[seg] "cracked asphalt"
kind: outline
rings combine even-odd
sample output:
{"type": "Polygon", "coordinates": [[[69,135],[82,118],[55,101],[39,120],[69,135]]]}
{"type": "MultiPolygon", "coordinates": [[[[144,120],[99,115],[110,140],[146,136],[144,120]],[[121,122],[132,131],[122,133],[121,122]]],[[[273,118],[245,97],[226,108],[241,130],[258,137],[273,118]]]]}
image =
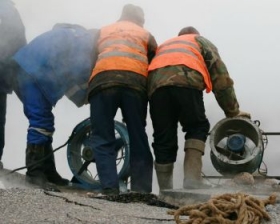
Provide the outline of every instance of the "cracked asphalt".
{"type": "Polygon", "coordinates": [[[168,208],[154,206],[150,206],[144,203],[122,203],[94,198],[85,191],[81,191],[65,190],[61,192],[46,191],[41,189],[37,189],[33,186],[25,182],[24,175],[17,173],[6,175],[9,171],[4,169],[0,171],[0,188],[0,224],[7,224],[74,224],[86,224],[88,223],[95,224],[170,224],[175,223],[173,216],[167,214],[168,208]]]}
{"type": "Polygon", "coordinates": [[[44,224],[51,223],[55,224],[64,223],[71,224],[84,223],[109,224],[113,223],[128,224],[168,224],[175,223],[174,218],[166,213],[169,209],[160,207],[150,206],[140,203],[124,203],[112,202],[105,200],[92,198],[75,193],[66,193],[45,191],[38,189],[14,189],[0,189],[0,219],[3,224],[21,223],[36,224],[40,223],[44,224]]]}
{"type": "MultiPolygon", "coordinates": [[[[105,200],[101,198],[97,198],[93,192],[65,189],[61,192],[47,191],[41,189],[37,189],[25,182],[24,175],[16,173],[6,175],[9,171],[4,169],[0,171],[0,224],[77,224],[156,224],[172,224],[176,223],[173,216],[166,213],[171,208],[152,206],[144,202],[133,202],[127,203],[105,200]]],[[[266,206],[272,220],[268,221],[262,220],[261,224],[280,224],[280,204],[278,199],[277,204],[266,206]]],[[[179,191],[174,190],[178,197],[182,197],[179,191]]]]}

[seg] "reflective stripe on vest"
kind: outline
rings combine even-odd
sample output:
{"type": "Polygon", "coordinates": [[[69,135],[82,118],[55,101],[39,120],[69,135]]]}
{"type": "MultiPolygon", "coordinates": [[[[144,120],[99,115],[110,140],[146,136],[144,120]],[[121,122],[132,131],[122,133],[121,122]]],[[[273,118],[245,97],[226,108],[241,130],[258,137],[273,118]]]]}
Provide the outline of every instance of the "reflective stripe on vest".
{"type": "Polygon", "coordinates": [[[103,71],[114,70],[122,70],[134,72],[142,75],[146,77],[148,73],[147,71],[148,67],[147,48],[149,37],[149,32],[133,23],[125,21],[121,21],[114,24],[105,27],[101,29],[100,36],[98,43],[98,49],[99,53],[97,61],[92,73],[90,80],[97,74],[103,71]]]}
{"type": "Polygon", "coordinates": [[[196,35],[183,35],[171,39],[165,42],[159,46],[157,50],[156,55],[149,66],[148,71],[151,71],[160,68],[168,66],[179,65],[184,65],[199,72],[203,77],[206,87],[206,92],[209,93],[212,89],[212,84],[209,72],[202,56],[200,52],[200,48],[198,44],[195,39],[196,35]]]}

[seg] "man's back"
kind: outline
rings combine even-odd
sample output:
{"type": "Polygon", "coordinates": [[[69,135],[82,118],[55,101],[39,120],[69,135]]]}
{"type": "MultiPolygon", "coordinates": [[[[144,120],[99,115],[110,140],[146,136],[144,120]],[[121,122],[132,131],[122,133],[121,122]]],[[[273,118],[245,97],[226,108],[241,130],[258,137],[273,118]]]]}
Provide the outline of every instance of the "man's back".
{"type": "Polygon", "coordinates": [[[92,59],[93,51],[93,41],[95,37],[95,33],[88,30],[78,25],[66,24],[56,24],[53,29],[44,33],[37,37],[15,54],[13,58],[20,66],[24,70],[36,80],[36,82],[47,98],[53,105],[62,97],[69,88],[87,83],[89,77],[94,63],[92,59]]]}
{"type": "Polygon", "coordinates": [[[119,21],[115,23],[102,28],[101,29],[100,35],[98,43],[98,53],[99,51],[98,61],[93,71],[93,75],[97,74],[103,71],[114,70],[130,71],[146,76],[147,72],[148,63],[147,52],[147,46],[149,38],[149,32],[137,25],[131,22],[127,21],[119,21]]]}
{"type": "Polygon", "coordinates": [[[149,63],[155,55],[157,44],[155,39],[150,32],[143,28],[144,20],[144,12],[140,7],[129,4],[124,6],[120,19],[114,23],[101,28],[99,40],[97,44],[98,54],[98,58],[89,82],[89,96],[93,95],[100,90],[117,86],[122,86],[137,90],[146,95],[147,69],[149,63]]]}

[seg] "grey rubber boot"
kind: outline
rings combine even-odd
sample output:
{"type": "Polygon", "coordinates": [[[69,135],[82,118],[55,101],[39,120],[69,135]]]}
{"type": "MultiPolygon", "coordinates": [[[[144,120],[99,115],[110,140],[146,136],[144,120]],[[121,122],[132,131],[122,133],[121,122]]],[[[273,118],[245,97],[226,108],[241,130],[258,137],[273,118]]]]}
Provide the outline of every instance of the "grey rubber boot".
{"type": "Polygon", "coordinates": [[[173,171],[174,165],[173,163],[167,164],[162,164],[154,163],[155,169],[157,176],[158,183],[159,187],[160,190],[169,189],[173,189],[173,171]]]}
{"type": "Polygon", "coordinates": [[[183,188],[187,189],[206,188],[210,188],[211,186],[204,183],[203,184],[203,180],[201,176],[202,168],[202,155],[204,155],[205,145],[203,141],[195,139],[188,139],[185,143],[185,149],[184,170],[184,177],[183,188]]]}

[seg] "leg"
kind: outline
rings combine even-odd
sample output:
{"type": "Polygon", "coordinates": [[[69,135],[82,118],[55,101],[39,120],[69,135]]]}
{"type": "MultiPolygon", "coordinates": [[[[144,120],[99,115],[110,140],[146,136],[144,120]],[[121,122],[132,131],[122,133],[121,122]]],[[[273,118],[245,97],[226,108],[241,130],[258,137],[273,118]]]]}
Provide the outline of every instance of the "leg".
{"type": "Polygon", "coordinates": [[[116,164],[116,153],[115,146],[116,142],[115,139],[114,118],[116,114],[118,107],[118,93],[116,88],[110,88],[102,91],[92,96],[89,101],[90,103],[91,115],[92,141],[92,145],[98,174],[104,194],[110,193],[114,194],[119,192],[119,181],[116,164]]]}
{"type": "Polygon", "coordinates": [[[52,143],[52,135],[55,130],[54,125],[54,116],[52,112],[52,106],[50,102],[46,99],[40,89],[32,78],[28,74],[21,70],[17,77],[18,79],[18,85],[16,91],[16,93],[20,99],[23,104],[24,113],[26,117],[27,117],[29,121],[29,125],[27,137],[27,143],[30,144],[43,145],[52,143]]]}
{"type": "Polygon", "coordinates": [[[6,111],[7,95],[6,93],[2,93],[1,91],[0,96],[0,169],[3,168],[3,165],[1,161],[3,153],[5,142],[5,131],[6,115],[6,111]]]}
{"type": "Polygon", "coordinates": [[[24,108],[24,112],[29,121],[29,125],[27,139],[26,159],[27,171],[26,175],[28,180],[33,183],[43,185],[47,182],[52,180],[45,174],[49,174],[50,168],[52,171],[56,170],[54,163],[50,163],[50,159],[45,159],[46,153],[46,149],[52,142],[52,135],[54,131],[54,117],[52,113],[52,106],[49,102],[44,96],[36,84],[27,73],[21,72],[18,76],[18,85],[17,94],[20,98],[23,104],[24,108]]]}
{"type": "Polygon", "coordinates": [[[205,142],[207,138],[209,130],[210,130],[210,124],[206,116],[203,98],[203,92],[198,90],[185,88],[181,88],[178,92],[178,97],[181,95],[185,96],[180,98],[182,98],[180,102],[181,104],[181,112],[179,118],[181,124],[183,128],[181,129],[186,133],[185,137],[185,140],[190,139],[197,139],[202,141],[205,142]]]}
{"type": "Polygon", "coordinates": [[[177,137],[177,132],[178,114],[179,110],[177,100],[173,97],[172,92],[176,91],[176,88],[168,87],[157,89],[153,95],[150,101],[150,112],[153,125],[154,132],[153,137],[154,137],[154,141],[152,145],[154,150],[155,158],[155,168],[157,175],[158,182],[160,190],[173,188],[173,170],[174,164],[176,160],[178,148],[177,137]]]}
{"type": "Polygon", "coordinates": [[[187,139],[185,143],[185,149],[184,170],[184,177],[183,188],[189,189],[198,188],[208,188],[209,186],[204,184],[201,176],[202,166],[202,155],[204,154],[205,144],[203,141],[195,139],[187,139]]]}
{"type": "Polygon", "coordinates": [[[172,96],[172,92],[176,91],[176,88],[169,87],[165,87],[157,90],[153,95],[150,101],[150,113],[154,131],[153,135],[154,141],[152,144],[154,151],[155,155],[155,159],[157,163],[162,164],[174,163],[176,160],[178,148],[178,139],[177,135],[178,121],[178,117],[180,108],[178,107],[177,100],[172,96]]]}
{"type": "Polygon", "coordinates": [[[127,125],[129,135],[130,143],[130,160],[131,182],[131,190],[133,191],[149,193],[152,191],[153,165],[153,158],[150,149],[148,139],[145,128],[146,126],[147,104],[147,98],[141,95],[137,91],[127,88],[122,88],[122,95],[121,108],[124,119],[127,125]]]}
{"type": "Polygon", "coordinates": [[[209,122],[205,114],[205,111],[203,99],[203,93],[197,90],[189,89],[182,88],[179,94],[184,96],[181,102],[182,106],[182,112],[180,117],[180,121],[182,125],[184,133],[186,131],[185,140],[186,140],[185,145],[184,175],[184,181],[183,188],[204,188],[209,186],[204,184],[201,176],[202,168],[202,156],[204,155],[205,143],[207,136],[208,132],[210,128],[209,122]]]}

